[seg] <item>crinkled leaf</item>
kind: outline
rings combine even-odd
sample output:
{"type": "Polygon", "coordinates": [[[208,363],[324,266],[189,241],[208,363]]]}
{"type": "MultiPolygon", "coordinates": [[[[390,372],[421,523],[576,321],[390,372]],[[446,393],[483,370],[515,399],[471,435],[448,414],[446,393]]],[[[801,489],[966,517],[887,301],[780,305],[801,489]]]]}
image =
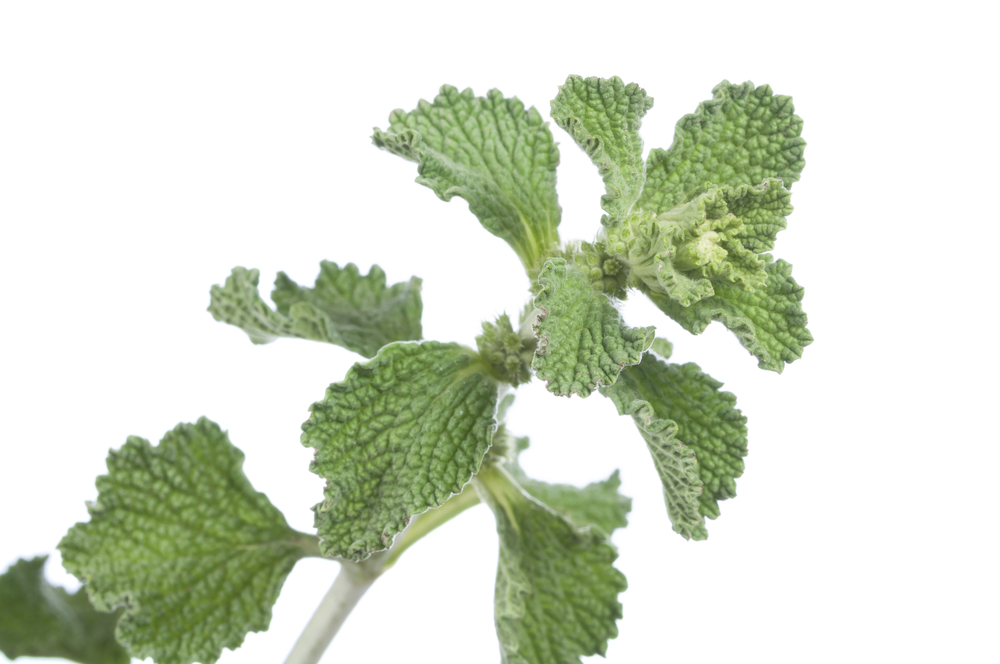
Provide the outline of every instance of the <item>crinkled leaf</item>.
{"type": "MultiPolygon", "coordinates": [[[[582,488],[566,484],[551,484],[529,478],[521,468],[516,457],[506,462],[505,467],[515,481],[534,498],[561,514],[579,527],[595,526],[608,534],[627,525],[627,515],[631,509],[631,499],[618,493],[621,482],[617,469],[607,480],[591,483],[582,488]]],[[[515,443],[516,454],[528,448],[528,438],[518,438],[515,443]]]]}
{"type": "Polygon", "coordinates": [[[317,450],[310,469],[326,480],[325,500],[314,508],[323,553],[359,560],[392,544],[393,537],[406,526],[411,517],[441,505],[452,495],[459,493],[479,467],[495,431],[499,384],[485,372],[483,362],[474,352],[459,345],[427,341],[420,343],[401,343],[385,346],[370,362],[354,364],[343,381],[329,386],[324,399],[311,405],[311,417],[303,426],[302,443],[317,450]]]}
{"type": "Polygon", "coordinates": [[[547,381],[549,391],[566,396],[576,392],[584,398],[600,385],[613,385],[622,367],[638,363],[654,339],[654,327],[632,328],[625,325],[620,314],[606,295],[593,287],[584,272],[558,257],[546,261],[538,279],[541,289],[535,299],[535,307],[540,310],[534,329],[539,342],[532,365],[540,379],[547,381]]]}
{"type": "Polygon", "coordinates": [[[485,97],[475,97],[470,88],[462,91],[446,84],[431,104],[421,99],[416,109],[408,113],[398,109],[390,113],[388,130],[374,129],[373,141],[376,146],[418,163],[418,182],[429,187],[443,200],[448,201],[456,195],[464,199],[486,229],[509,243],[530,270],[558,244],[557,228],[561,213],[555,189],[555,171],[560,156],[547,125],[533,107],[526,109],[517,98],[505,98],[499,90],[490,90],[485,97]]]}
{"type": "Polygon", "coordinates": [[[618,470],[614,471],[608,479],[591,483],[582,488],[566,484],[552,484],[528,478],[518,466],[510,469],[511,474],[515,479],[530,495],[554,510],[580,527],[594,526],[608,534],[627,525],[627,515],[631,508],[631,499],[621,495],[618,491],[621,484],[618,470]]]}
{"type": "Polygon", "coordinates": [[[718,501],[736,497],[735,479],[742,475],[744,468],[743,458],[747,452],[747,434],[746,419],[735,406],[736,398],[732,393],[719,391],[723,384],[702,372],[696,363],[672,364],[649,355],[638,365],[627,370],[628,378],[603,393],[614,401],[622,415],[647,403],[655,417],[676,424],[676,438],[694,453],[698,477],[703,487],[698,497],[700,515],[714,519],[720,515],[718,501]]]}
{"type": "Polygon", "coordinates": [[[88,599],[86,590],[82,588],[73,593],[47,583],[43,571],[47,556],[41,556],[30,560],[22,559],[12,565],[0,578],[0,652],[12,660],[22,656],[33,657],[56,657],[86,664],[127,664],[131,658],[114,637],[115,626],[122,611],[104,613],[96,611],[88,599]]]}
{"type": "Polygon", "coordinates": [[[679,437],[677,422],[660,416],[643,396],[630,372],[625,370],[616,385],[601,389],[602,394],[614,402],[620,414],[632,416],[639,431],[647,445],[662,483],[666,508],[674,530],[688,539],[705,539],[707,535],[699,504],[703,485],[698,473],[698,463],[693,449],[679,437]]]}
{"type": "Polygon", "coordinates": [[[729,212],[741,220],[743,228],[738,237],[741,244],[753,253],[759,254],[773,249],[777,233],[786,228],[786,218],[793,210],[790,200],[791,195],[779,179],[769,178],[758,186],[744,185],[737,187],[726,187],[722,189],[729,212]]]}
{"type": "Polygon", "coordinates": [[[314,288],[300,287],[283,272],[278,273],[272,296],[278,311],[272,310],[258,294],[259,270],[235,267],[223,286],[212,286],[209,310],[217,320],[242,328],[256,344],[268,343],[279,337],[297,337],[339,345],[367,357],[373,356],[382,346],[395,341],[419,340],[422,336],[421,321],[422,307],[420,279],[416,277],[387,287],[385,272],[374,264],[367,275],[361,275],[355,264],[349,263],[343,268],[332,262],[323,261],[314,288]]]}
{"type": "Polygon", "coordinates": [[[648,295],[659,308],[693,334],[701,334],[711,321],[719,321],[736,334],[741,344],[757,359],[760,368],[781,372],[786,362],[790,363],[801,357],[804,347],[812,343],[813,337],[806,327],[807,316],[800,307],[804,289],[791,277],[792,265],[782,260],[771,262],[771,256],[763,253],[762,258],[769,261],[766,267],[768,277],[764,287],[752,293],[727,284],[715,283],[715,296],[700,300],[685,308],[669,297],[647,291],[648,295]]]}
{"type": "Polygon", "coordinates": [[[495,601],[495,617],[502,659],[506,664],[579,664],[581,656],[605,653],[608,640],[617,636],[616,620],[623,615],[618,595],[628,587],[625,578],[613,565],[618,553],[602,530],[580,527],[530,496],[499,466],[477,475],[477,488],[496,516],[500,545],[495,601]]]}
{"type": "Polygon", "coordinates": [[[268,629],[272,607],[286,578],[296,561],[315,550],[315,539],[291,529],[282,515],[264,495],[254,490],[242,470],[244,456],[216,424],[202,417],[196,424],[181,424],[166,434],[158,446],[133,436],[120,449],[111,451],[107,461],[109,473],[97,479],[98,499],[89,506],[91,521],[74,525],[59,544],[65,568],[86,583],[92,603],[101,611],[126,606],[115,635],[137,658],[153,657],[158,664],[187,664],[195,661],[210,664],[219,658],[223,648],[238,649],[248,632],[268,629]]]}
{"type": "Polygon", "coordinates": [[[691,201],[660,215],[645,212],[633,213],[622,224],[605,230],[607,249],[630,268],[630,285],[670,296],[684,307],[713,294],[713,283],[722,281],[753,291],[763,285],[766,279],[763,260],[744,246],[740,239],[746,231],[743,221],[728,211],[724,190],[713,187],[691,201]]]}
{"type": "Polygon", "coordinates": [[[566,130],[597,166],[608,191],[602,198],[602,207],[608,214],[603,223],[616,223],[625,217],[639,197],[645,178],[645,165],[642,158],[642,141],[639,134],[642,116],[653,106],[653,99],[646,96],[645,90],[634,83],[625,84],[619,77],[605,78],[570,76],[551,103],[551,114],[557,125],[566,130]]]}
{"type": "Polygon", "coordinates": [[[755,87],[750,81],[736,85],[724,81],[713,89],[713,99],[700,104],[694,114],[684,116],[677,124],[673,143],[668,150],[655,149],[650,152],[646,166],[646,183],[636,207],[659,214],[690,200],[703,191],[708,183],[737,187],[744,184],[757,186],[767,177],[781,178],[787,187],[798,180],[805,163],[803,157],[805,142],[801,137],[802,121],[794,112],[791,97],[773,95],[770,85],[755,87]]]}

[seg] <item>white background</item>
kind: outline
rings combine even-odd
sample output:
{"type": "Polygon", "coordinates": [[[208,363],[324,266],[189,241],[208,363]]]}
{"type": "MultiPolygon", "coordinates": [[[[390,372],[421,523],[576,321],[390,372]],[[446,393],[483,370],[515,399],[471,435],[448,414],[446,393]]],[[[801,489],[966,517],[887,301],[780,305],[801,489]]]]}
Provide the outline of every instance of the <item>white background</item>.
{"type": "MultiPolygon", "coordinates": [[[[637,297],[623,308],[629,325],[654,325],[675,344],[675,361],[696,361],[737,395],[750,426],[750,452],[737,499],[725,502],[706,542],[687,542],[671,532],[654,470],[635,428],[606,399],[552,398],[537,383],[520,389],[509,427],[534,441],[523,463],[538,478],[583,484],[622,468],[623,491],[635,498],[630,527],[614,536],[630,586],[609,662],[997,662],[998,540],[995,313],[997,306],[997,17],[982,3],[837,3],[407,3],[344,7],[329,3],[6,3],[0,6],[0,278],[4,291],[0,346],[0,568],[20,557],[49,552],[85,511],[107,451],[133,434],[156,440],[176,423],[207,415],[221,424],[247,455],[245,471],[299,529],[308,530],[322,489],[297,438],[307,407],[359,357],[337,347],[288,339],[261,348],[207,314],[208,290],[236,265],[260,268],[264,293],[279,269],[310,285],[321,259],[383,266],[392,282],[423,277],[425,337],[472,344],[481,320],[521,308],[528,283],[512,250],[482,229],[460,198],[447,205],[413,181],[416,166],[372,147],[369,137],[393,109],[432,98],[442,83],[517,96],[543,113],[567,74],[618,76],[641,84],[656,100],[642,127],[647,148],[669,146],[675,122],[707,98],[717,82],[752,80],[794,97],[808,143],[803,179],[792,187],[795,210],[774,254],[793,263],[816,342],[781,375],[760,371],[732,335],[717,325],[695,338],[637,297]]],[[[490,511],[477,506],[411,550],[366,596],[326,655],[324,662],[497,662],[491,604],[497,547],[490,511]]],[[[272,626],[222,662],[280,662],[336,573],[337,564],[315,559],[298,563],[275,607],[272,626]]],[[[595,169],[563,132],[552,127],[563,153],[559,176],[563,238],[590,238],[598,228],[602,185],[595,169]]],[[[47,568],[51,580],[75,587],[55,555],[47,568]]]]}

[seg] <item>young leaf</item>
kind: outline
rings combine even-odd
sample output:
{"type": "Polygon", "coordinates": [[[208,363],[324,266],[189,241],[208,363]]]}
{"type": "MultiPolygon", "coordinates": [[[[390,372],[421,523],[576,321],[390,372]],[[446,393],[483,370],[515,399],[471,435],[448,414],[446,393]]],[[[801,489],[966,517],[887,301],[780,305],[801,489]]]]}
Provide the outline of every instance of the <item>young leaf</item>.
{"type": "Polygon", "coordinates": [[[277,313],[263,301],[258,292],[259,270],[235,267],[223,286],[212,286],[209,310],[215,319],[242,328],[256,344],[268,343],[279,337],[295,337],[335,344],[371,358],[382,346],[395,341],[419,340],[422,336],[421,321],[422,307],[420,278],[415,277],[387,288],[385,272],[375,264],[363,277],[355,264],[349,263],[343,268],[332,262],[323,261],[314,288],[300,287],[283,272],[278,273],[272,297],[277,306],[277,313]]]}
{"type": "Polygon", "coordinates": [[[647,354],[639,365],[627,369],[615,386],[602,389],[602,393],[613,401],[621,415],[632,415],[651,451],[663,484],[668,513],[676,531],[686,538],[705,539],[704,517],[717,518],[719,514],[718,501],[736,496],[735,479],[742,475],[747,447],[746,419],[735,406],[736,397],[730,393],[718,391],[722,384],[701,371],[696,364],[672,365],[647,354]]]}
{"type": "Polygon", "coordinates": [[[483,333],[475,338],[480,356],[489,364],[493,377],[514,387],[529,382],[531,378],[530,368],[537,342],[533,336],[525,337],[513,329],[509,316],[505,313],[496,318],[496,323],[482,322],[483,333]]]}
{"type": "Polygon", "coordinates": [[[499,90],[490,90],[485,97],[475,97],[470,89],[459,92],[455,87],[444,85],[432,103],[421,100],[416,109],[408,113],[397,109],[390,114],[388,130],[374,129],[373,144],[418,164],[418,183],[428,186],[443,200],[448,201],[456,195],[465,199],[486,230],[509,243],[529,270],[534,270],[558,243],[557,229],[561,213],[555,189],[555,169],[559,161],[559,154],[546,123],[533,107],[526,109],[517,98],[505,98],[499,90]]]}
{"type": "Polygon", "coordinates": [[[115,639],[114,630],[121,612],[103,613],[96,611],[87,598],[86,588],[82,588],[71,594],[61,587],[54,587],[46,581],[43,570],[47,557],[42,556],[29,560],[22,559],[12,565],[0,578],[0,651],[11,660],[21,657],[56,657],[86,664],[128,664],[130,656],[115,639]]]}
{"type": "Polygon", "coordinates": [[[737,187],[744,184],[757,185],[769,177],[781,178],[787,187],[798,180],[805,163],[803,157],[805,142],[801,137],[802,121],[794,112],[791,97],[773,95],[770,86],[755,87],[750,81],[737,85],[724,81],[713,89],[713,99],[700,104],[694,114],[686,115],[678,122],[673,143],[668,150],[655,149],[651,151],[646,166],[646,182],[637,206],[646,211],[661,213],[690,200],[703,191],[707,183],[737,187]]]}
{"type": "Polygon", "coordinates": [[[546,261],[538,279],[541,289],[535,299],[535,306],[540,310],[534,329],[539,342],[532,365],[540,379],[547,381],[548,390],[563,397],[576,393],[585,398],[600,385],[613,385],[622,368],[639,362],[643,353],[653,341],[655,327],[632,328],[625,325],[620,314],[606,295],[594,288],[584,272],[559,257],[546,261]]]}
{"type": "Polygon", "coordinates": [[[625,84],[619,77],[605,78],[570,76],[551,103],[551,114],[557,125],[566,130],[597,166],[608,191],[601,199],[602,208],[608,213],[602,221],[606,224],[614,224],[625,218],[640,195],[645,178],[645,165],[642,158],[642,141],[639,134],[642,116],[653,106],[653,99],[635,83],[625,84]]]}
{"type": "Polygon", "coordinates": [[[608,640],[618,635],[616,621],[622,614],[618,595],[628,587],[625,578],[613,565],[618,553],[601,529],[580,527],[525,492],[502,466],[497,465],[477,476],[476,484],[481,496],[495,513],[500,544],[495,601],[495,618],[503,662],[510,664],[580,664],[580,657],[605,653],[608,640]]]}
{"type": "Polygon", "coordinates": [[[790,363],[801,357],[804,347],[812,343],[813,337],[806,327],[808,320],[800,305],[804,291],[791,276],[792,266],[783,260],[771,261],[771,256],[764,253],[763,258],[768,261],[766,267],[767,279],[763,288],[751,293],[734,286],[721,283],[715,283],[715,295],[698,301],[686,308],[667,296],[649,291],[645,292],[659,308],[693,334],[701,334],[711,321],[720,321],[737,336],[741,344],[757,359],[760,368],[781,373],[786,362],[790,363]]]}
{"type": "Polygon", "coordinates": [[[254,490],[242,470],[244,456],[216,424],[202,417],[196,424],[180,424],[155,447],[143,439],[131,436],[119,450],[111,450],[107,461],[109,473],[97,479],[98,499],[88,507],[92,518],[71,528],[59,545],[65,568],[86,583],[91,600],[100,611],[126,606],[115,636],[138,658],[153,657],[158,664],[214,663],[224,648],[239,648],[248,632],[268,629],[272,606],[295,562],[306,555],[319,555],[314,538],[291,529],[266,496],[254,490]]]}
{"type": "Polygon", "coordinates": [[[329,386],[324,399],[311,405],[311,417],[303,425],[302,444],[317,449],[310,470],[326,480],[325,500],[314,508],[323,554],[360,560],[391,545],[394,536],[405,528],[411,517],[443,504],[451,495],[457,494],[479,468],[495,429],[499,385],[484,370],[482,360],[472,351],[459,345],[427,341],[386,345],[370,362],[354,364],[343,381],[329,386]]]}

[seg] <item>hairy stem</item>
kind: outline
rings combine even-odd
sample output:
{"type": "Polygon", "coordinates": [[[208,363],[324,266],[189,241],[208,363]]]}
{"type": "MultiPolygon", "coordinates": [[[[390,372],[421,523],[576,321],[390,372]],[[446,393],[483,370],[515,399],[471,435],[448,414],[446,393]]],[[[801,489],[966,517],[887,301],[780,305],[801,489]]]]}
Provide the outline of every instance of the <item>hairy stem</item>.
{"type": "Polygon", "coordinates": [[[451,498],[439,507],[416,517],[398,537],[390,549],[376,553],[360,563],[341,559],[341,569],[333,584],[324,597],[286,659],[284,664],[316,664],[358,602],[379,576],[394,564],[405,550],[441,525],[480,502],[479,496],[470,483],[463,492],[451,498]]]}

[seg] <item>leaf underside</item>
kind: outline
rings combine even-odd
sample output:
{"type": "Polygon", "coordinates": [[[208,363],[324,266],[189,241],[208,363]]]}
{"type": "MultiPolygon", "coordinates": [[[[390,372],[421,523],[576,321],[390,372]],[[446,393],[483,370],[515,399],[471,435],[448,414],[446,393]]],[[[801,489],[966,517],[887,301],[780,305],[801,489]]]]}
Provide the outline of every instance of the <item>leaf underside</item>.
{"type": "Polygon", "coordinates": [[[242,328],[255,344],[266,344],[280,337],[302,338],[338,345],[370,358],[383,346],[394,341],[420,340],[422,334],[421,323],[422,307],[420,278],[415,277],[387,287],[385,272],[374,264],[367,275],[361,275],[356,265],[349,263],[342,268],[333,262],[323,261],[314,288],[301,287],[282,272],[278,273],[272,296],[278,310],[268,307],[258,292],[259,270],[235,267],[223,286],[212,286],[209,310],[215,319],[242,328]]]}

